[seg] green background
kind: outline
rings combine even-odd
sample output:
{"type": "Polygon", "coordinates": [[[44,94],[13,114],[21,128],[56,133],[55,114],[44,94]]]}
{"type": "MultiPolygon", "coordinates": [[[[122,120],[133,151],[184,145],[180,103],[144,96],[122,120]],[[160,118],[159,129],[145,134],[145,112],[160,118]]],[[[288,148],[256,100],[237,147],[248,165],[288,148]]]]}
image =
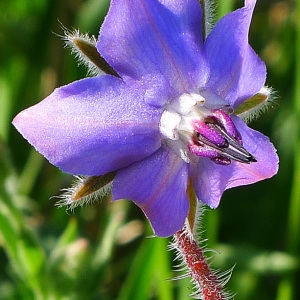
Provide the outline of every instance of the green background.
{"type": "MultiPolygon", "coordinates": [[[[69,29],[78,28],[82,33],[97,34],[109,4],[107,0],[0,0],[0,299],[115,299],[120,300],[167,299],[187,299],[192,290],[188,279],[178,280],[167,280],[183,273],[174,272],[174,254],[166,250],[170,239],[147,238],[151,233],[148,223],[138,208],[131,202],[121,201],[111,204],[109,199],[69,212],[54,205],[57,199],[50,197],[60,195],[60,190],[69,186],[74,178],[62,173],[37,154],[11,125],[12,118],[23,109],[40,101],[57,87],[86,76],[86,69],[78,66],[59,36],[64,34],[59,22],[69,29]]],[[[250,43],[267,64],[268,72],[267,84],[275,89],[277,99],[271,108],[256,121],[252,122],[251,126],[269,136],[277,148],[280,159],[280,169],[277,177],[249,186],[236,188],[226,192],[217,210],[207,209],[202,225],[203,236],[209,249],[215,249],[217,253],[209,252],[214,268],[226,271],[235,265],[232,276],[226,288],[236,294],[235,299],[274,299],[281,300],[300,299],[299,259],[300,241],[300,140],[299,132],[300,90],[300,0],[275,1],[259,0],[254,14],[250,35],[250,43]]],[[[217,9],[217,18],[242,5],[241,1],[220,0],[217,9]]]]}

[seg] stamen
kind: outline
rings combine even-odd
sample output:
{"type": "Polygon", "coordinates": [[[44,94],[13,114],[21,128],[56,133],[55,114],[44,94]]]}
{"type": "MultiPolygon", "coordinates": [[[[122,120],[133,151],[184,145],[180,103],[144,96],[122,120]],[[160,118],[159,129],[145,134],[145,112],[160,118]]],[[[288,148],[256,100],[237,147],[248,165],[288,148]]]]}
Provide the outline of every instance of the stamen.
{"type": "Polygon", "coordinates": [[[240,134],[236,128],[233,122],[227,113],[220,109],[213,111],[211,115],[216,118],[217,122],[218,123],[222,126],[229,135],[230,136],[239,141],[240,144],[242,144],[242,138],[240,134]]]}
{"type": "Polygon", "coordinates": [[[254,156],[245,149],[242,145],[242,138],[230,117],[224,112],[220,110],[216,110],[209,116],[206,119],[195,122],[194,127],[197,132],[189,146],[189,150],[198,156],[208,157],[216,163],[223,165],[229,165],[232,160],[242,163],[249,163],[257,161],[254,156]]]}
{"type": "Polygon", "coordinates": [[[257,161],[254,156],[245,149],[237,140],[233,138],[226,132],[224,128],[223,128],[217,124],[211,124],[215,129],[221,133],[227,142],[228,143],[228,147],[222,148],[223,152],[224,152],[229,156],[227,157],[243,163],[257,162],[257,161]]]}
{"type": "Polygon", "coordinates": [[[230,116],[227,107],[220,109],[211,109],[205,106],[206,100],[201,94],[186,93],[171,102],[163,113],[160,122],[160,131],[167,145],[172,148],[174,152],[186,162],[189,163],[197,162],[200,157],[207,157],[217,164],[224,165],[229,165],[232,160],[242,163],[248,164],[257,161],[255,157],[244,148],[241,134],[240,134],[230,116]]]}
{"type": "Polygon", "coordinates": [[[198,134],[198,138],[201,139],[201,137],[205,138],[205,139],[210,141],[220,147],[225,147],[229,145],[222,135],[209,125],[211,125],[211,123],[197,122],[195,122],[194,127],[198,134]]]}

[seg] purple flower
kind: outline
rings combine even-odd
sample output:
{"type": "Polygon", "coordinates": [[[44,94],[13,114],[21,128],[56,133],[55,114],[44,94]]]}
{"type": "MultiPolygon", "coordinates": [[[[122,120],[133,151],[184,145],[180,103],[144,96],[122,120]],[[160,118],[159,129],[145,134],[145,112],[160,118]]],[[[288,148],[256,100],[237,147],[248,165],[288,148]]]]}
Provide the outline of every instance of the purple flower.
{"type": "Polygon", "coordinates": [[[265,65],[248,44],[248,31],[256,0],[245,0],[245,7],[228,14],[217,23],[207,38],[203,42],[201,6],[197,0],[112,0],[109,12],[101,29],[96,46],[98,51],[119,76],[101,75],[77,81],[57,89],[40,103],[23,111],[14,119],[13,124],[31,144],[51,162],[65,172],[78,175],[102,175],[112,171],[116,172],[112,188],[112,199],[130,199],[144,211],[150,221],[155,233],[160,236],[168,236],[182,228],[189,210],[189,200],[186,192],[188,184],[192,183],[197,196],[201,201],[214,209],[218,206],[222,193],[229,188],[253,183],[272,176],[277,172],[278,160],[275,149],[267,137],[251,129],[233,112],[247,99],[257,94],[264,85],[266,77],[265,65]]]}

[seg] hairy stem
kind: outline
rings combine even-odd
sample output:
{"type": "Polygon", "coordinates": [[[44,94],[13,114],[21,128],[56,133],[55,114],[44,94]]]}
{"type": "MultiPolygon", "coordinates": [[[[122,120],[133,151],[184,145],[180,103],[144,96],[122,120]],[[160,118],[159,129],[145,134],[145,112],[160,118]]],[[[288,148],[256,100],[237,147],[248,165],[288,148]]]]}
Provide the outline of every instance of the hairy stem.
{"type": "Polygon", "coordinates": [[[178,258],[182,259],[188,270],[189,274],[192,278],[196,290],[192,296],[194,296],[199,299],[210,300],[221,300],[228,299],[228,296],[226,292],[223,292],[222,288],[224,283],[220,282],[215,272],[211,270],[206,258],[204,255],[204,251],[198,244],[194,238],[187,224],[183,228],[174,235],[174,242],[173,247],[177,250],[178,258]]]}

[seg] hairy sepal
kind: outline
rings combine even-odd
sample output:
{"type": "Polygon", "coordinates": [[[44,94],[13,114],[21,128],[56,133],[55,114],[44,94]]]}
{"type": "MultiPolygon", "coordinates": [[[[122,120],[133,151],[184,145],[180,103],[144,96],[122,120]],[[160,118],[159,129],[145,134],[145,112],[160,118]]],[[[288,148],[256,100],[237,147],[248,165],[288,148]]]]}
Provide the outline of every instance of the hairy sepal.
{"type": "Polygon", "coordinates": [[[273,105],[276,98],[274,95],[274,93],[271,88],[267,87],[264,86],[259,92],[250,98],[246,99],[240,106],[235,109],[235,114],[242,118],[246,123],[248,123],[256,119],[269,108],[273,105]]]}
{"type": "Polygon", "coordinates": [[[90,36],[87,34],[80,34],[79,30],[75,30],[71,31],[63,27],[65,35],[63,38],[65,42],[66,47],[70,48],[72,53],[77,59],[79,63],[87,67],[89,75],[95,76],[103,74],[109,74],[118,77],[120,77],[116,71],[112,68],[100,54],[96,48],[96,44],[97,40],[94,36],[90,36]]]}
{"type": "Polygon", "coordinates": [[[76,177],[76,180],[71,187],[67,189],[63,189],[63,194],[58,198],[62,199],[55,204],[60,207],[66,206],[71,210],[78,206],[89,204],[102,199],[110,194],[112,186],[112,182],[115,176],[115,172],[111,172],[104,175],[98,176],[83,177],[79,176],[76,177]]]}

